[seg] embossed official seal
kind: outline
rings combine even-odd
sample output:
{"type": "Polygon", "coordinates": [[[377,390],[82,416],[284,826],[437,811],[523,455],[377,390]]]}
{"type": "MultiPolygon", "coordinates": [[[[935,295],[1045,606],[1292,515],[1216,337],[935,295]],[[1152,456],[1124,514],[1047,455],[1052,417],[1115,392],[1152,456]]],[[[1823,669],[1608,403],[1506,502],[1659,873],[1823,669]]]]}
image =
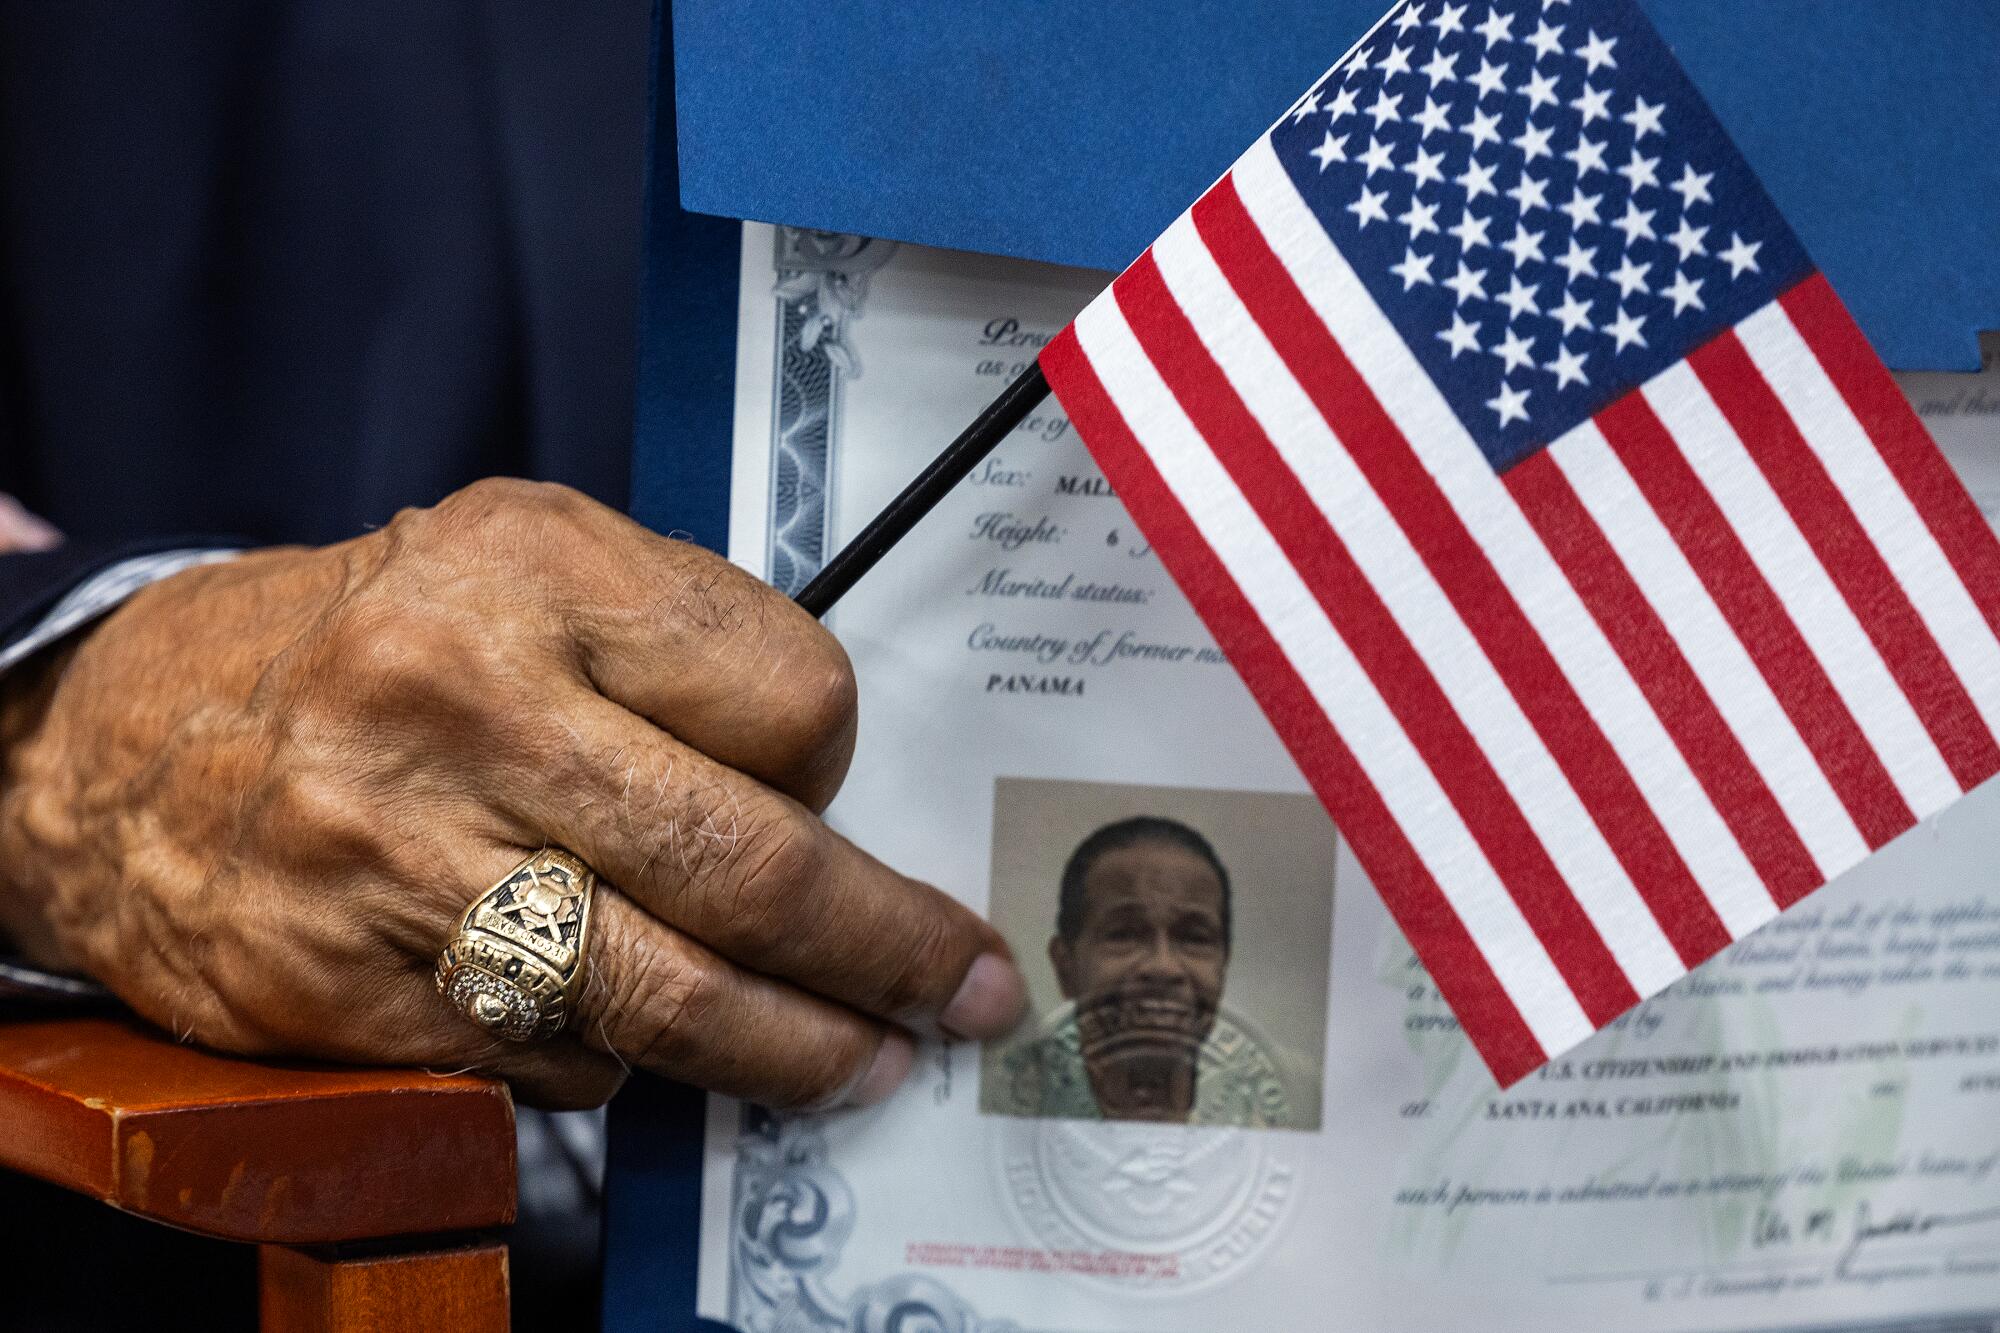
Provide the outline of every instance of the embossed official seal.
{"type": "MultiPolygon", "coordinates": [[[[1251,1022],[1227,1008],[1219,1009],[1197,1055],[1195,1099],[1186,1123],[1195,1126],[1235,1126],[1249,1128],[1300,1128],[1293,1065],[1251,1022]]],[[[1084,1054],[1084,1037],[1072,1004],[1065,1004],[1047,1014],[1036,1036],[1009,1049],[1000,1063],[1005,1084],[985,1101],[988,1109],[1009,1115],[1088,1120],[1106,1118],[1088,1077],[1084,1054]]]]}
{"type": "Polygon", "coordinates": [[[1222,1009],[1200,1053],[1201,1076],[1194,1115],[1187,1126],[1105,1121],[1098,1117],[1082,1064],[1074,1019],[1066,1007],[1050,1014],[1038,1039],[1024,1047],[1038,1057],[1009,1065],[1010,1095],[1041,1109],[1019,1115],[997,1138],[1003,1194],[1025,1233],[1050,1250],[1088,1256],[1127,1256],[1137,1261],[1122,1269],[1115,1263],[1080,1262],[1073,1269],[1079,1280],[1119,1289],[1183,1292],[1225,1281],[1251,1266],[1266,1251],[1295,1207],[1297,1180],[1293,1153],[1282,1137],[1237,1126],[1284,1126],[1291,1112],[1292,1088],[1285,1061],[1247,1019],[1222,1009]]]}

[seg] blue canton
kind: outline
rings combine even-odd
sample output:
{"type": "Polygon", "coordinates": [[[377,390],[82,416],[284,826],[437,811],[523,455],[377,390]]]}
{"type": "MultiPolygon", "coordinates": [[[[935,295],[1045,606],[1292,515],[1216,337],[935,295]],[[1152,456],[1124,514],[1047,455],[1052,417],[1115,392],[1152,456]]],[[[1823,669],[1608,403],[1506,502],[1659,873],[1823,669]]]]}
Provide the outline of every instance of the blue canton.
{"type": "Polygon", "coordinates": [[[1775,298],[1809,273],[1810,260],[1663,41],[1631,0],[1410,0],[1322,80],[1271,132],[1272,145],[1301,194],[1492,463],[1502,472],[1775,298]]]}

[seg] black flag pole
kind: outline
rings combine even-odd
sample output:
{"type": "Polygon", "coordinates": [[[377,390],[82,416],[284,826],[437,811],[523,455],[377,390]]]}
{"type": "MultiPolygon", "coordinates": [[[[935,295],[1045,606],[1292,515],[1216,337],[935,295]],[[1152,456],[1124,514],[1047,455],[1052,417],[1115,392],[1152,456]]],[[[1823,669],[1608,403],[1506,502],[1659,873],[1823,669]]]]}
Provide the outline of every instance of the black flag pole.
{"type": "Polygon", "coordinates": [[[815,617],[821,617],[1045,399],[1051,390],[1037,361],[1010,383],[980,415],[851,541],[834,555],[796,596],[795,601],[815,617]]]}

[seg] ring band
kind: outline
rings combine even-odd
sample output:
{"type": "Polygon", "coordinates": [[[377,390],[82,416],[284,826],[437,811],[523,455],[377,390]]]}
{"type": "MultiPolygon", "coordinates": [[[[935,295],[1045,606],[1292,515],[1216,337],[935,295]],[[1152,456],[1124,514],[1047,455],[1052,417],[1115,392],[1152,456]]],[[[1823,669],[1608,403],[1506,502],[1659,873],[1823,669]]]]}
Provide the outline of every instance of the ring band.
{"type": "Polygon", "coordinates": [[[476,1024],[501,1037],[520,1042],[547,1040],[562,1031],[580,990],[596,874],[587,864],[566,850],[551,847],[529,856],[468,906],[437,962],[436,981],[440,993],[476,1024]]]}

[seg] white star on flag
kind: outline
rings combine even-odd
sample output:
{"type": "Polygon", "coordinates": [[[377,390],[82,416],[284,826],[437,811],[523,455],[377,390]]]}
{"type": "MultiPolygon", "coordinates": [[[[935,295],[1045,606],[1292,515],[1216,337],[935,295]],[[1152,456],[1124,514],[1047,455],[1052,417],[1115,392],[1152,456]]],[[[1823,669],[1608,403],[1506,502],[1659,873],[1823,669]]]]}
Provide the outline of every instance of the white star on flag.
{"type": "Polygon", "coordinates": [[[1468,160],[1466,170],[1453,180],[1466,191],[1468,205],[1483,195],[1496,195],[1497,191],[1494,182],[1496,167],[1481,163],[1476,157],[1468,160]]]}
{"type": "Polygon", "coordinates": [[[1578,111],[1582,119],[1582,125],[1587,128],[1596,120],[1610,118],[1608,105],[1611,94],[1611,89],[1598,89],[1586,83],[1576,99],[1569,104],[1578,111]]]}
{"type": "Polygon", "coordinates": [[[1348,159],[1344,148],[1350,135],[1344,134],[1335,136],[1331,131],[1327,131],[1321,145],[1312,150],[1312,155],[1319,161],[1322,172],[1336,162],[1344,162],[1348,159]]]}
{"type": "Polygon", "coordinates": [[[1492,246],[1488,236],[1491,219],[1474,213],[1468,207],[1457,222],[1447,230],[1456,240],[1461,249],[1468,253],[1475,248],[1492,246]]]}
{"type": "Polygon", "coordinates": [[[1518,369],[1533,367],[1533,339],[1523,337],[1518,330],[1510,326],[1506,329],[1501,342],[1492,350],[1503,362],[1503,373],[1518,369]]]}
{"type": "Polygon", "coordinates": [[[1617,64],[1611,53],[1617,42],[1617,38],[1603,39],[1594,31],[1590,31],[1586,41],[1576,54],[1586,62],[1588,73],[1593,74],[1604,68],[1615,68],[1617,64]]]}
{"type": "Polygon", "coordinates": [[[1759,242],[1746,243],[1742,237],[1732,231],[1730,246],[1718,257],[1730,264],[1732,278],[1740,277],[1746,271],[1753,272],[1758,271],[1756,256],[1763,243],[1759,242]]]}
{"type": "Polygon", "coordinates": [[[1348,208],[1358,216],[1358,227],[1365,229],[1371,221],[1389,221],[1385,206],[1388,195],[1386,191],[1378,192],[1371,190],[1364,184],[1361,188],[1360,197],[1348,208]]]}
{"type": "Polygon", "coordinates": [[[1665,108],[1663,103],[1649,104],[1642,95],[1635,95],[1633,108],[1620,118],[1634,127],[1635,139],[1642,140],[1649,134],[1664,134],[1661,121],[1665,108]]]}
{"type": "Polygon", "coordinates": [[[1585,355],[1559,344],[1556,356],[1546,369],[1555,374],[1559,391],[1573,383],[1581,385],[1589,383],[1584,373],[1585,355]]]}
{"type": "Polygon", "coordinates": [[[1463,30],[1462,20],[1469,6],[1462,4],[1456,5],[1444,4],[1437,18],[1431,22],[1437,29],[1440,38],[1463,30]]]}
{"type": "Polygon", "coordinates": [[[1523,216],[1537,208],[1545,209],[1549,207],[1546,195],[1547,182],[1524,172],[1515,186],[1504,192],[1507,197],[1514,199],[1519,210],[1523,216]]]}
{"type": "Polygon", "coordinates": [[[1615,341],[1614,351],[1623,352],[1628,346],[1637,345],[1643,347],[1647,345],[1642,332],[1644,317],[1620,307],[1614,320],[1606,331],[1615,341]]]}
{"type": "MultiPolygon", "coordinates": [[[[1574,282],[1583,277],[1597,277],[1595,262],[1596,247],[1583,247],[1573,235],[1569,240],[1567,252],[1556,262],[1564,268],[1569,282],[1574,282]]],[[[1594,211],[1591,220],[1595,221],[1594,211]]]]}
{"type": "Polygon", "coordinates": [[[1645,280],[1652,262],[1639,263],[1628,254],[1622,258],[1619,266],[1611,275],[1611,280],[1618,284],[1621,298],[1628,298],[1648,291],[1645,280]]]}
{"type": "Polygon", "coordinates": [[[1674,231],[1667,238],[1668,242],[1675,246],[1681,262],[1686,263],[1693,255],[1705,253],[1703,240],[1710,228],[1706,226],[1694,227],[1684,215],[1674,231]]]}
{"type": "Polygon", "coordinates": [[[1505,64],[1495,64],[1490,60],[1482,58],[1479,70],[1468,80],[1481,91],[1479,96],[1483,97],[1505,91],[1505,64]]]}
{"type": "Polygon", "coordinates": [[[1421,235],[1439,231],[1435,217],[1439,204],[1424,203],[1413,196],[1409,205],[1397,218],[1408,230],[1413,241],[1421,235]]]}
{"type": "MultiPolygon", "coordinates": [[[[1580,186],[1573,191],[1569,200],[1558,210],[1570,218],[1572,227],[1578,228],[1599,222],[1599,207],[1603,198],[1603,194],[1586,194],[1580,186]]],[[[1576,243],[1572,236],[1571,245],[1575,247],[1576,243]]]]}
{"type": "Polygon", "coordinates": [[[1592,328],[1590,317],[1590,303],[1582,299],[1573,289],[1565,292],[1564,301],[1548,314],[1562,324],[1562,333],[1566,336],[1580,329],[1588,331],[1592,328]]]}
{"type": "Polygon", "coordinates": [[[1482,350],[1477,338],[1480,325],[1478,321],[1469,322],[1455,312],[1450,327],[1436,335],[1450,346],[1453,360],[1462,352],[1482,350]]]}
{"type": "Polygon", "coordinates": [[[1523,224],[1518,224],[1513,236],[1501,247],[1511,253],[1515,267],[1529,262],[1543,260],[1542,244],[1546,231],[1532,231],[1523,224]]]}
{"type": "Polygon", "coordinates": [[[1485,39],[1489,47],[1504,42],[1513,40],[1511,33],[1512,16],[1497,9],[1490,10],[1487,18],[1475,28],[1485,39]]]}
{"type": "Polygon", "coordinates": [[[1656,157],[1646,157],[1635,147],[1626,163],[1617,169],[1617,173],[1628,180],[1631,191],[1635,194],[1642,188],[1656,187],[1658,181],[1657,170],[1660,159],[1656,157]]]}
{"type": "Polygon", "coordinates": [[[1462,131],[1471,139],[1474,151],[1486,145],[1500,142],[1499,116],[1474,108],[1462,131]]]}
{"type": "Polygon", "coordinates": [[[1593,140],[1585,135],[1580,137],[1574,146],[1564,151],[1563,158],[1574,163],[1579,179],[1587,178],[1594,170],[1600,172],[1606,170],[1605,157],[1607,143],[1593,140]]]}
{"type": "Polygon", "coordinates": [[[1690,209],[1697,203],[1713,202],[1710,187],[1715,173],[1697,173],[1691,164],[1683,164],[1682,178],[1667,187],[1681,195],[1683,209],[1690,209]]]}
{"type": "Polygon", "coordinates": [[[1535,299],[1539,291],[1539,284],[1524,284],[1517,273],[1509,276],[1509,290],[1499,297],[1499,301],[1508,307],[1510,321],[1523,315],[1539,314],[1535,299]]]}
{"type": "Polygon", "coordinates": [[[1487,405],[1495,410],[1499,417],[1499,423],[1503,428],[1512,420],[1527,420],[1526,404],[1529,391],[1508,385],[1503,381],[1495,398],[1488,400],[1487,405]]]}
{"type": "Polygon", "coordinates": [[[1449,118],[1447,105],[1427,96],[1424,108],[1412,118],[1413,122],[1423,128],[1423,136],[1427,141],[1432,133],[1450,132],[1452,128],[1449,118]]]}
{"type": "Polygon", "coordinates": [[[1430,274],[1430,267],[1434,256],[1421,255],[1412,248],[1407,248],[1403,262],[1391,267],[1390,271],[1401,278],[1406,291],[1418,284],[1432,284],[1434,281],[1430,274]]]}
{"type": "Polygon", "coordinates": [[[1641,239],[1657,239],[1653,228],[1652,220],[1657,210],[1650,209],[1640,210],[1635,201],[1628,200],[1625,214],[1613,224],[1625,234],[1625,243],[1628,248],[1641,239]]]}
{"type": "Polygon", "coordinates": [[[1696,309],[1704,308],[1698,292],[1702,284],[1702,279],[1691,279],[1685,271],[1677,270],[1673,281],[1663,293],[1674,302],[1674,314],[1678,315],[1691,306],[1696,309]]]}
{"type": "Polygon", "coordinates": [[[1484,280],[1487,270],[1473,269],[1462,258],[1454,275],[1443,283],[1456,294],[1456,304],[1461,305],[1468,299],[1485,299],[1484,280]]]}
{"type": "Polygon", "coordinates": [[[1418,188],[1426,184],[1443,181],[1442,164],[1446,155],[1442,152],[1431,152],[1419,145],[1415,149],[1411,158],[1404,168],[1413,178],[1418,188]]]}

